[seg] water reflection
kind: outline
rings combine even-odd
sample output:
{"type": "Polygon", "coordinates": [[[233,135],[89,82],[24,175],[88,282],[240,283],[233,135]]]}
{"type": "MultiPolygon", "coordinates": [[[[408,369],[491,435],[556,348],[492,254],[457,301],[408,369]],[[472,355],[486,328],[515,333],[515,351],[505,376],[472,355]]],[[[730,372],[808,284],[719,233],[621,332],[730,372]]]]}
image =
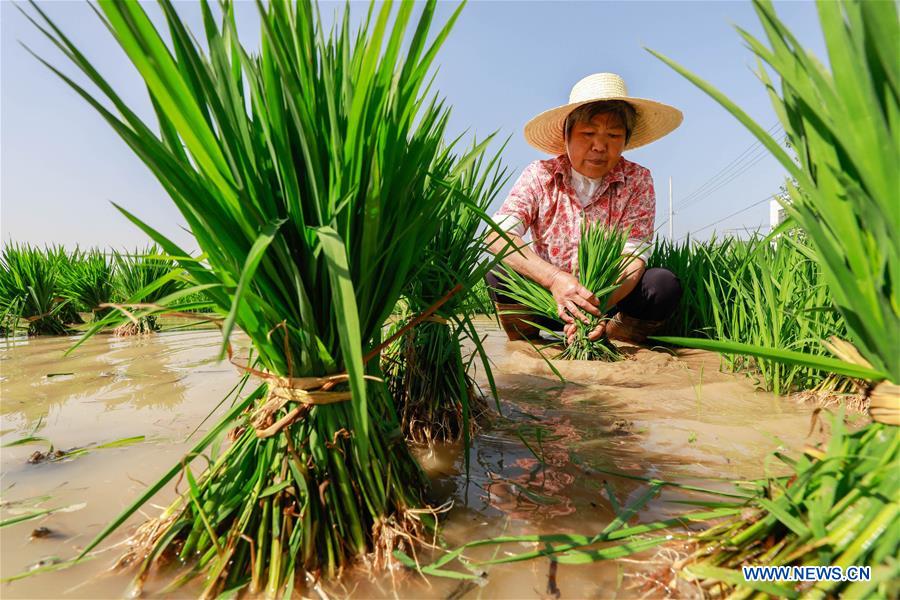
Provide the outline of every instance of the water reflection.
{"type": "Polygon", "coordinates": [[[78,338],[37,338],[14,344],[0,345],[0,366],[3,378],[0,411],[4,431],[29,431],[39,424],[66,423],[70,428],[87,418],[96,418],[103,413],[128,409],[145,412],[150,420],[179,407],[187,399],[187,380],[203,373],[218,372],[231,379],[236,373],[228,363],[209,364],[220,342],[220,335],[214,331],[166,333],[124,339],[109,335],[96,335],[66,357],[65,353],[78,338]]]}
{"type": "MultiPolygon", "coordinates": [[[[420,458],[433,478],[435,501],[454,500],[454,508],[444,519],[443,532],[448,545],[509,533],[598,533],[615,517],[609,493],[624,507],[648,489],[646,483],[605,473],[611,471],[714,487],[726,484],[713,478],[762,476],[764,457],[779,446],[799,447],[808,428],[808,411],[767,394],[756,393],[749,382],[715,372],[708,360],[683,363],[668,355],[636,352],[634,358],[614,365],[560,364],[567,381],[564,385],[529,347],[506,342],[496,327],[481,322],[501,398],[501,412],[477,436],[469,452],[468,474],[460,445],[422,450],[420,458]]],[[[69,463],[27,465],[28,449],[8,448],[2,454],[3,490],[14,486],[12,500],[52,492],[61,505],[88,501],[84,511],[51,516],[46,525],[71,537],[28,542],[29,523],[3,529],[3,556],[2,572],[15,573],[49,553],[69,557],[72,546],[93,536],[118,512],[187,452],[185,438],[240,377],[231,365],[214,361],[221,341],[217,331],[194,331],[125,339],[97,336],[67,358],[61,355],[73,339],[43,338],[0,344],[0,418],[3,443],[26,434],[40,421],[40,433],[64,448],[137,435],[156,436],[167,441],[99,452],[69,463]]],[[[3,591],[13,597],[120,597],[127,584],[129,575],[101,580],[94,577],[107,566],[98,560],[73,570],[16,582],[3,591]]],[[[641,567],[630,563],[606,563],[598,565],[561,565],[554,581],[566,597],[609,597],[627,574],[641,567]]],[[[547,560],[491,567],[486,585],[465,597],[541,597],[548,588],[547,560]]],[[[364,577],[350,577],[333,591],[340,597],[447,597],[459,593],[456,582],[395,575],[397,590],[391,583],[373,584],[364,577]]],[[[667,488],[632,520],[652,520],[684,511],[676,501],[699,498],[698,494],[667,488]]],[[[520,547],[501,550],[487,546],[472,551],[475,557],[490,558],[495,552],[524,550],[520,547]]],[[[168,488],[154,504],[166,505],[173,494],[168,488]]],[[[236,339],[238,349],[246,349],[246,340],[236,339]]]]}

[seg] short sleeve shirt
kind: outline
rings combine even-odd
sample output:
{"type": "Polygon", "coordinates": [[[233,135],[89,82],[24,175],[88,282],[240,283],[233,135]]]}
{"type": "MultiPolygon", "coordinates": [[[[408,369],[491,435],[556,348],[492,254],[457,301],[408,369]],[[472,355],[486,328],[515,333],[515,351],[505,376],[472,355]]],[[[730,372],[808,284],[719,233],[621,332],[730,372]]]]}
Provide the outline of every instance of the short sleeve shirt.
{"type": "Polygon", "coordinates": [[[534,161],[525,168],[494,218],[509,216],[518,219],[532,234],[534,251],[543,259],[568,272],[576,273],[581,224],[586,218],[589,223],[601,222],[625,231],[630,228],[628,249],[646,248],[653,238],[656,205],[653,181],[649,169],[623,158],[601,179],[588,203],[582,207],[571,181],[571,164],[566,154],[551,159],[534,161]]]}

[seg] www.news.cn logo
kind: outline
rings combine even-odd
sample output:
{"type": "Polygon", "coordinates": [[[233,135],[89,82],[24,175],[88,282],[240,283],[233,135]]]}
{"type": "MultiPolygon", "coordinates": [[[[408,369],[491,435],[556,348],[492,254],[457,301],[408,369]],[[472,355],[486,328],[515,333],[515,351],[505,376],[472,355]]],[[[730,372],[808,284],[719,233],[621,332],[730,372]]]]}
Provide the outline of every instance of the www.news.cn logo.
{"type": "Polygon", "coordinates": [[[845,569],[839,566],[744,566],[742,570],[745,581],[794,581],[798,582],[819,581],[841,581],[845,582],[866,581],[871,580],[871,566],[850,566],[845,569]]]}

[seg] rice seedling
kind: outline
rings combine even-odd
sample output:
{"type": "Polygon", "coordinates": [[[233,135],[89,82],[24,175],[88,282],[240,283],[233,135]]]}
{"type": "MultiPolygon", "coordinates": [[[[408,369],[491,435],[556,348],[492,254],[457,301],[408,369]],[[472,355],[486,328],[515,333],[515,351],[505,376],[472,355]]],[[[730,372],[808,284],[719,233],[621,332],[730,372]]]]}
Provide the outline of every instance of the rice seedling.
{"type": "Polygon", "coordinates": [[[4,316],[4,326],[8,332],[14,332],[21,327],[27,329],[28,335],[63,335],[68,331],[60,315],[68,302],[59,295],[59,273],[56,261],[50,260],[44,252],[30,245],[9,243],[5,246],[0,257],[0,308],[4,316]]]}
{"type": "Polygon", "coordinates": [[[474,311],[476,315],[484,315],[496,318],[496,307],[491,299],[489,290],[486,281],[482,280],[477,282],[473,285],[469,296],[474,311]]]}
{"type": "MultiPolygon", "coordinates": [[[[739,248],[745,256],[742,261],[742,272],[731,275],[730,287],[738,296],[728,305],[716,299],[714,303],[717,315],[731,314],[731,331],[717,330],[717,339],[732,340],[770,348],[777,348],[824,356],[828,352],[821,342],[835,336],[846,338],[846,328],[839,312],[834,308],[819,267],[809,256],[808,249],[785,233],[774,248],[762,239],[754,239],[739,248]]],[[[826,382],[833,386],[841,382],[816,370],[800,365],[789,365],[756,358],[752,365],[759,373],[765,388],[780,394],[790,391],[812,389],[826,382]]],[[[737,369],[742,365],[737,361],[731,364],[737,369]]]]}
{"type": "MultiPolygon", "coordinates": [[[[156,245],[151,245],[143,250],[139,249],[127,254],[116,252],[114,256],[115,269],[112,283],[113,293],[111,297],[114,303],[125,304],[154,304],[180,290],[184,286],[178,277],[179,273],[175,260],[164,255],[162,249],[156,245]]],[[[138,315],[121,323],[115,330],[116,335],[123,336],[151,333],[159,330],[156,316],[151,313],[138,315]]]]}
{"type": "Polygon", "coordinates": [[[844,432],[840,419],[834,419],[827,451],[812,450],[810,459],[794,460],[795,476],[779,485],[774,495],[759,490],[753,501],[760,511],[749,524],[746,518],[712,529],[704,539],[710,548],[685,565],[689,573],[709,581],[719,581],[738,598],[763,593],[816,597],[844,594],[855,597],[895,595],[900,524],[898,433],[900,418],[900,302],[900,251],[896,239],[900,218],[896,192],[900,187],[900,141],[896,116],[900,113],[900,26],[895,3],[870,2],[819,2],[817,6],[831,64],[831,73],[797,41],[776,14],[770,1],[753,1],[768,39],[769,47],[742,30],[741,35],[755,54],[778,74],[781,80],[780,95],[762,67],[759,71],[796,154],[797,162],[740,108],[706,82],[665,57],[658,56],[729,110],[772,152],[797,184],[787,184],[791,200],[783,205],[803,232],[853,344],[830,342],[840,361],[746,343],[667,338],[663,341],[780,360],[865,378],[873,383],[870,414],[876,422],[853,434],[844,432]],[[756,564],[871,566],[876,574],[869,583],[821,582],[809,587],[774,584],[764,586],[746,581],[735,567],[752,559],[756,564]]]}
{"type": "Polygon", "coordinates": [[[678,244],[663,238],[656,238],[653,251],[647,262],[647,268],[661,267],[671,270],[679,279],[682,285],[683,295],[673,314],[665,322],[662,332],[666,335],[686,336],[691,335],[713,335],[715,331],[715,321],[710,294],[706,283],[714,273],[720,273],[724,271],[723,259],[730,251],[734,238],[719,240],[714,237],[705,242],[699,242],[688,238],[678,244]]]}
{"type": "Polygon", "coordinates": [[[0,500],[0,509],[9,515],[0,519],[0,528],[2,528],[45,517],[55,513],[68,513],[77,511],[86,507],[87,503],[80,503],[54,508],[48,508],[41,505],[51,500],[53,496],[43,495],[15,501],[0,500]]]}
{"type": "MultiPolygon", "coordinates": [[[[391,23],[392,5],[372,6],[362,27],[352,32],[348,6],[332,32],[323,31],[311,2],[260,4],[261,50],[255,55],[241,44],[230,3],[224,3],[220,20],[202,3],[206,53],[195,40],[169,1],[159,3],[168,28],[171,50],[138,3],[100,2],[99,14],[146,83],[159,123],[159,134],[135,115],[62,31],[34,4],[35,23],[100,90],[118,114],[59,70],[45,62],[99,112],[153,171],[181,212],[204,255],[199,261],[129,212],[122,212],[174,258],[194,285],[159,300],[159,305],[202,291],[223,315],[223,356],[233,327],[239,326],[252,341],[262,385],[242,400],[175,466],[81,552],[86,555],[181,471],[190,487],[160,518],[143,525],[125,562],[139,563],[138,587],[155,564],[174,554],[187,562],[170,587],[201,576],[206,597],[237,590],[287,597],[307,574],[335,575],[364,559],[377,568],[389,562],[392,548],[409,546],[436,522],[424,499],[426,479],[404,444],[394,404],[378,369],[382,329],[456,195],[437,182],[453,179],[440,156],[448,112],[442,101],[429,95],[427,82],[431,64],[462,8],[429,40],[436,3],[423,4],[411,38],[406,33],[415,5],[402,2],[391,23]],[[236,424],[235,441],[197,477],[185,466],[215,439],[236,424]]],[[[160,310],[141,305],[140,314],[160,310]]]]}
{"type": "Polygon", "coordinates": [[[60,283],[62,296],[68,299],[71,305],[76,307],[83,312],[88,312],[92,314],[92,321],[100,320],[109,313],[109,308],[101,308],[102,304],[108,303],[113,300],[114,278],[114,265],[103,252],[98,249],[83,251],[77,248],[67,257],[64,265],[60,270],[60,283]]]}
{"type": "Polygon", "coordinates": [[[493,388],[490,364],[472,320],[476,312],[484,309],[471,291],[500,258],[484,259],[487,249],[480,231],[488,220],[486,211],[507,178],[499,163],[502,146],[489,162],[480,154],[473,162],[461,163],[454,156],[449,181],[440,183],[449,186],[458,199],[445,213],[420,265],[405,292],[403,308],[408,315],[420,314],[443,299],[444,303],[430,318],[401,336],[384,354],[383,361],[387,383],[397,403],[400,420],[406,438],[421,444],[440,441],[468,440],[475,425],[474,417],[483,413],[487,407],[470,374],[471,360],[480,359],[480,365],[493,388]],[[468,339],[476,349],[470,361],[462,356],[462,343],[468,339]]]}
{"type": "Polygon", "coordinates": [[[70,254],[62,245],[44,246],[43,255],[55,267],[57,274],[57,295],[61,298],[68,301],[62,304],[58,313],[60,320],[67,325],[79,325],[85,323],[80,313],[81,307],[77,301],[68,300],[65,294],[65,278],[67,273],[74,268],[76,259],[79,252],[77,246],[74,254],[70,254]]]}
{"type": "MultiPolygon", "coordinates": [[[[474,578],[479,568],[493,561],[473,562],[463,552],[474,546],[531,541],[540,544],[536,550],[504,557],[503,562],[552,555],[553,560],[583,562],[619,557],[622,546],[596,550],[587,545],[625,538],[626,549],[655,542],[642,535],[692,520],[725,519],[698,535],[698,552],[675,565],[684,576],[701,580],[704,591],[733,598],[897,597],[900,562],[900,451],[900,347],[900,305],[897,294],[900,254],[893,236],[900,226],[900,206],[895,202],[900,154],[896,132],[900,95],[897,42],[900,38],[896,6],[892,3],[819,2],[819,12],[832,63],[833,75],[797,44],[768,1],[753,1],[772,47],[768,48],[742,31],[747,44],[781,76],[781,96],[761,72],[800,162],[796,164],[755,122],[715,89],[669,59],[657,55],[736,115],[780,160],[796,180],[788,209],[800,227],[821,273],[850,338],[859,348],[832,340],[828,346],[839,359],[761,345],[778,343],[774,336],[755,345],[742,342],[690,338],[660,337],[665,342],[751,356],[863,379],[873,384],[870,413],[875,422],[859,431],[847,432],[841,414],[832,419],[830,440],[823,447],[809,447],[799,460],[775,454],[793,470],[792,476],[763,479],[730,501],[710,503],[716,510],[616,531],[614,524],[596,536],[523,536],[478,540],[451,551],[420,571],[436,576],[474,578]],[[746,565],[871,566],[873,575],[869,581],[753,582],[745,579],[739,567],[746,565]],[[454,559],[474,574],[446,569],[454,559]]],[[[786,303],[787,290],[772,282],[773,264],[764,259],[745,275],[762,292],[746,305],[786,303]]],[[[810,268],[784,252],[785,268],[810,268]]],[[[665,482],[650,481],[649,495],[665,482]]],[[[694,489],[718,495],[722,492],[694,489]]]]}
{"type": "Polygon", "coordinates": [[[657,496],[663,487],[672,486],[708,493],[716,493],[712,490],[655,480],[645,480],[650,484],[644,492],[622,507],[607,484],[605,491],[617,516],[597,534],[532,534],[494,537],[470,541],[454,549],[446,551],[430,564],[422,565],[400,551],[394,552],[405,566],[430,576],[464,580],[483,580],[487,575],[486,567],[543,558],[562,564],[581,565],[604,560],[614,560],[652,549],[673,539],[673,534],[649,536],[654,533],[694,523],[730,517],[740,514],[742,510],[733,499],[746,497],[739,493],[725,495],[732,501],[720,503],[710,509],[685,514],[676,518],[629,526],[627,522],[657,496]],[[519,551],[507,550],[502,555],[480,560],[466,555],[466,551],[481,547],[508,545],[519,551]],[[521,551],[521,546],[533,545],[535,549],[521,551]],[[461,566],[464,570],[449,569],[454,564],[461,566]]]}
{"type": "Polygon", "coordinates": [[[732,596],[738,598],[771,593],[780,597],[829,597],[837,595],[854,598],[896,596],[900,566],[896,558],[900,549],[897,525],[900,520],[900,505],[897,501],[897,491],[900,487],[900,439],[894,427],[874,426],[852,433],[845,431],[840,415],[831,419],[832,435],[826,449],[810,448],[797,461],[778,455],[793,471],[793,476],[760,481],[754,498],[746,505],[738,505],[744,512],[705,531],[697,537],[698,550],[683,561],[685,577],[721,581],[736,588],[732,596]],[[750,582],[742,577],[741,566],[752,564],[840,566],[864,565],[872,567],[872,580],[856,582],[824,581],[801,584],[783,582],[750,582]]]}
{"type": "MultiPolygon", "coordinates": [[[[578,256],[579,281],[598,298],[600,307],[605,307],[611,295],[617,288],[620,275],[633,257],[622,255],[627,238],[627,232],[607,228],[603,223],[591,224],[582,224],[578,256]]],[[[507,295],[530,309],[530,314],[537,315],[556,320],[562,325],[563,321],[558,316],[556,303],[551,293],[545,288],[511,269],[502,269],[501,277],[507,288],[507,295]]],[[[589,314],[590,322],[577,321],[577,330],[574,340],[566,346],[556,358],[572,360],[601,360],[612,361],[620,359],[621,355],[612,342],[605,338],[593,341],[587,336],[605,317],[595,317],[589,314]]],[[[543,330],[558,338],[560,334],[539,326],[543,330]]]]}
{"type": "Polygon", "coordinates": [[[65,450],[56,448],[52,442],[45,438],[32,434],[2,445],[3,448],[34,444],[46,444],[48,447],[46,451],[36,451],[29,457],[28,462],[32,464],[41,463],[47,461],[51,462],[70,459],[85,455],[96,449],[117,448],[145,441],[144,435],[130,437],[103,443],[94,443],[80,447],[75,447],[65,450]]]}
{"type": "MultiPolygon", "coordinates": [[[[667,242],[656,242],[659,253],[651,258],[651,264],[670,267],[682,281],[685,295],[665,333],[679,335],[700,334],[719,339],[824,356],[829,352],[821,342],[833,336],[846,338],[846,326],[839,312],[834,308],[820,268],[812,258],[812,251],[797,233],[784,233],[772,244],[769,238],[754,236],[747,240],[728,238],[721,241],[712,240],[702,244],[672,246],[667,242]]],[[[743,371],[756,378],[763,388],[780,394],[792,391],[817,389],[849,391],[854,387],[851,380],[797,364],[789,365],[761,358],[750,359],[740,355],[725,358],[726,366],[734,371],[743,371]]]]}

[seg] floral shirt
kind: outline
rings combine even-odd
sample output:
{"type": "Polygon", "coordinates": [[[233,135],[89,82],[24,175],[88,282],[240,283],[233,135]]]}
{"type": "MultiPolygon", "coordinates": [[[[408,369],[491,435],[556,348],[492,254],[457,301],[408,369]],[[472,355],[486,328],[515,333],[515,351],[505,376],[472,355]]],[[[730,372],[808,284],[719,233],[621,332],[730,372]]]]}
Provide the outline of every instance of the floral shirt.
{"type": "Polygon", "coordinates": [[[551,159],[536,161],[527,166],[494,216],[504,229],[518,234],[531,229],[533,241],[532,248],[540,257],[561,269],[575,274],[582,219],[599,221],[623,230],[631,228],[625,251],[647,260],[650,254],[648,245],[653,238],[656,202],[653,181],[649,170],[623,158],[600,181],[583,207],[573,186],[571,164],[566,154],[551,159]]]}

